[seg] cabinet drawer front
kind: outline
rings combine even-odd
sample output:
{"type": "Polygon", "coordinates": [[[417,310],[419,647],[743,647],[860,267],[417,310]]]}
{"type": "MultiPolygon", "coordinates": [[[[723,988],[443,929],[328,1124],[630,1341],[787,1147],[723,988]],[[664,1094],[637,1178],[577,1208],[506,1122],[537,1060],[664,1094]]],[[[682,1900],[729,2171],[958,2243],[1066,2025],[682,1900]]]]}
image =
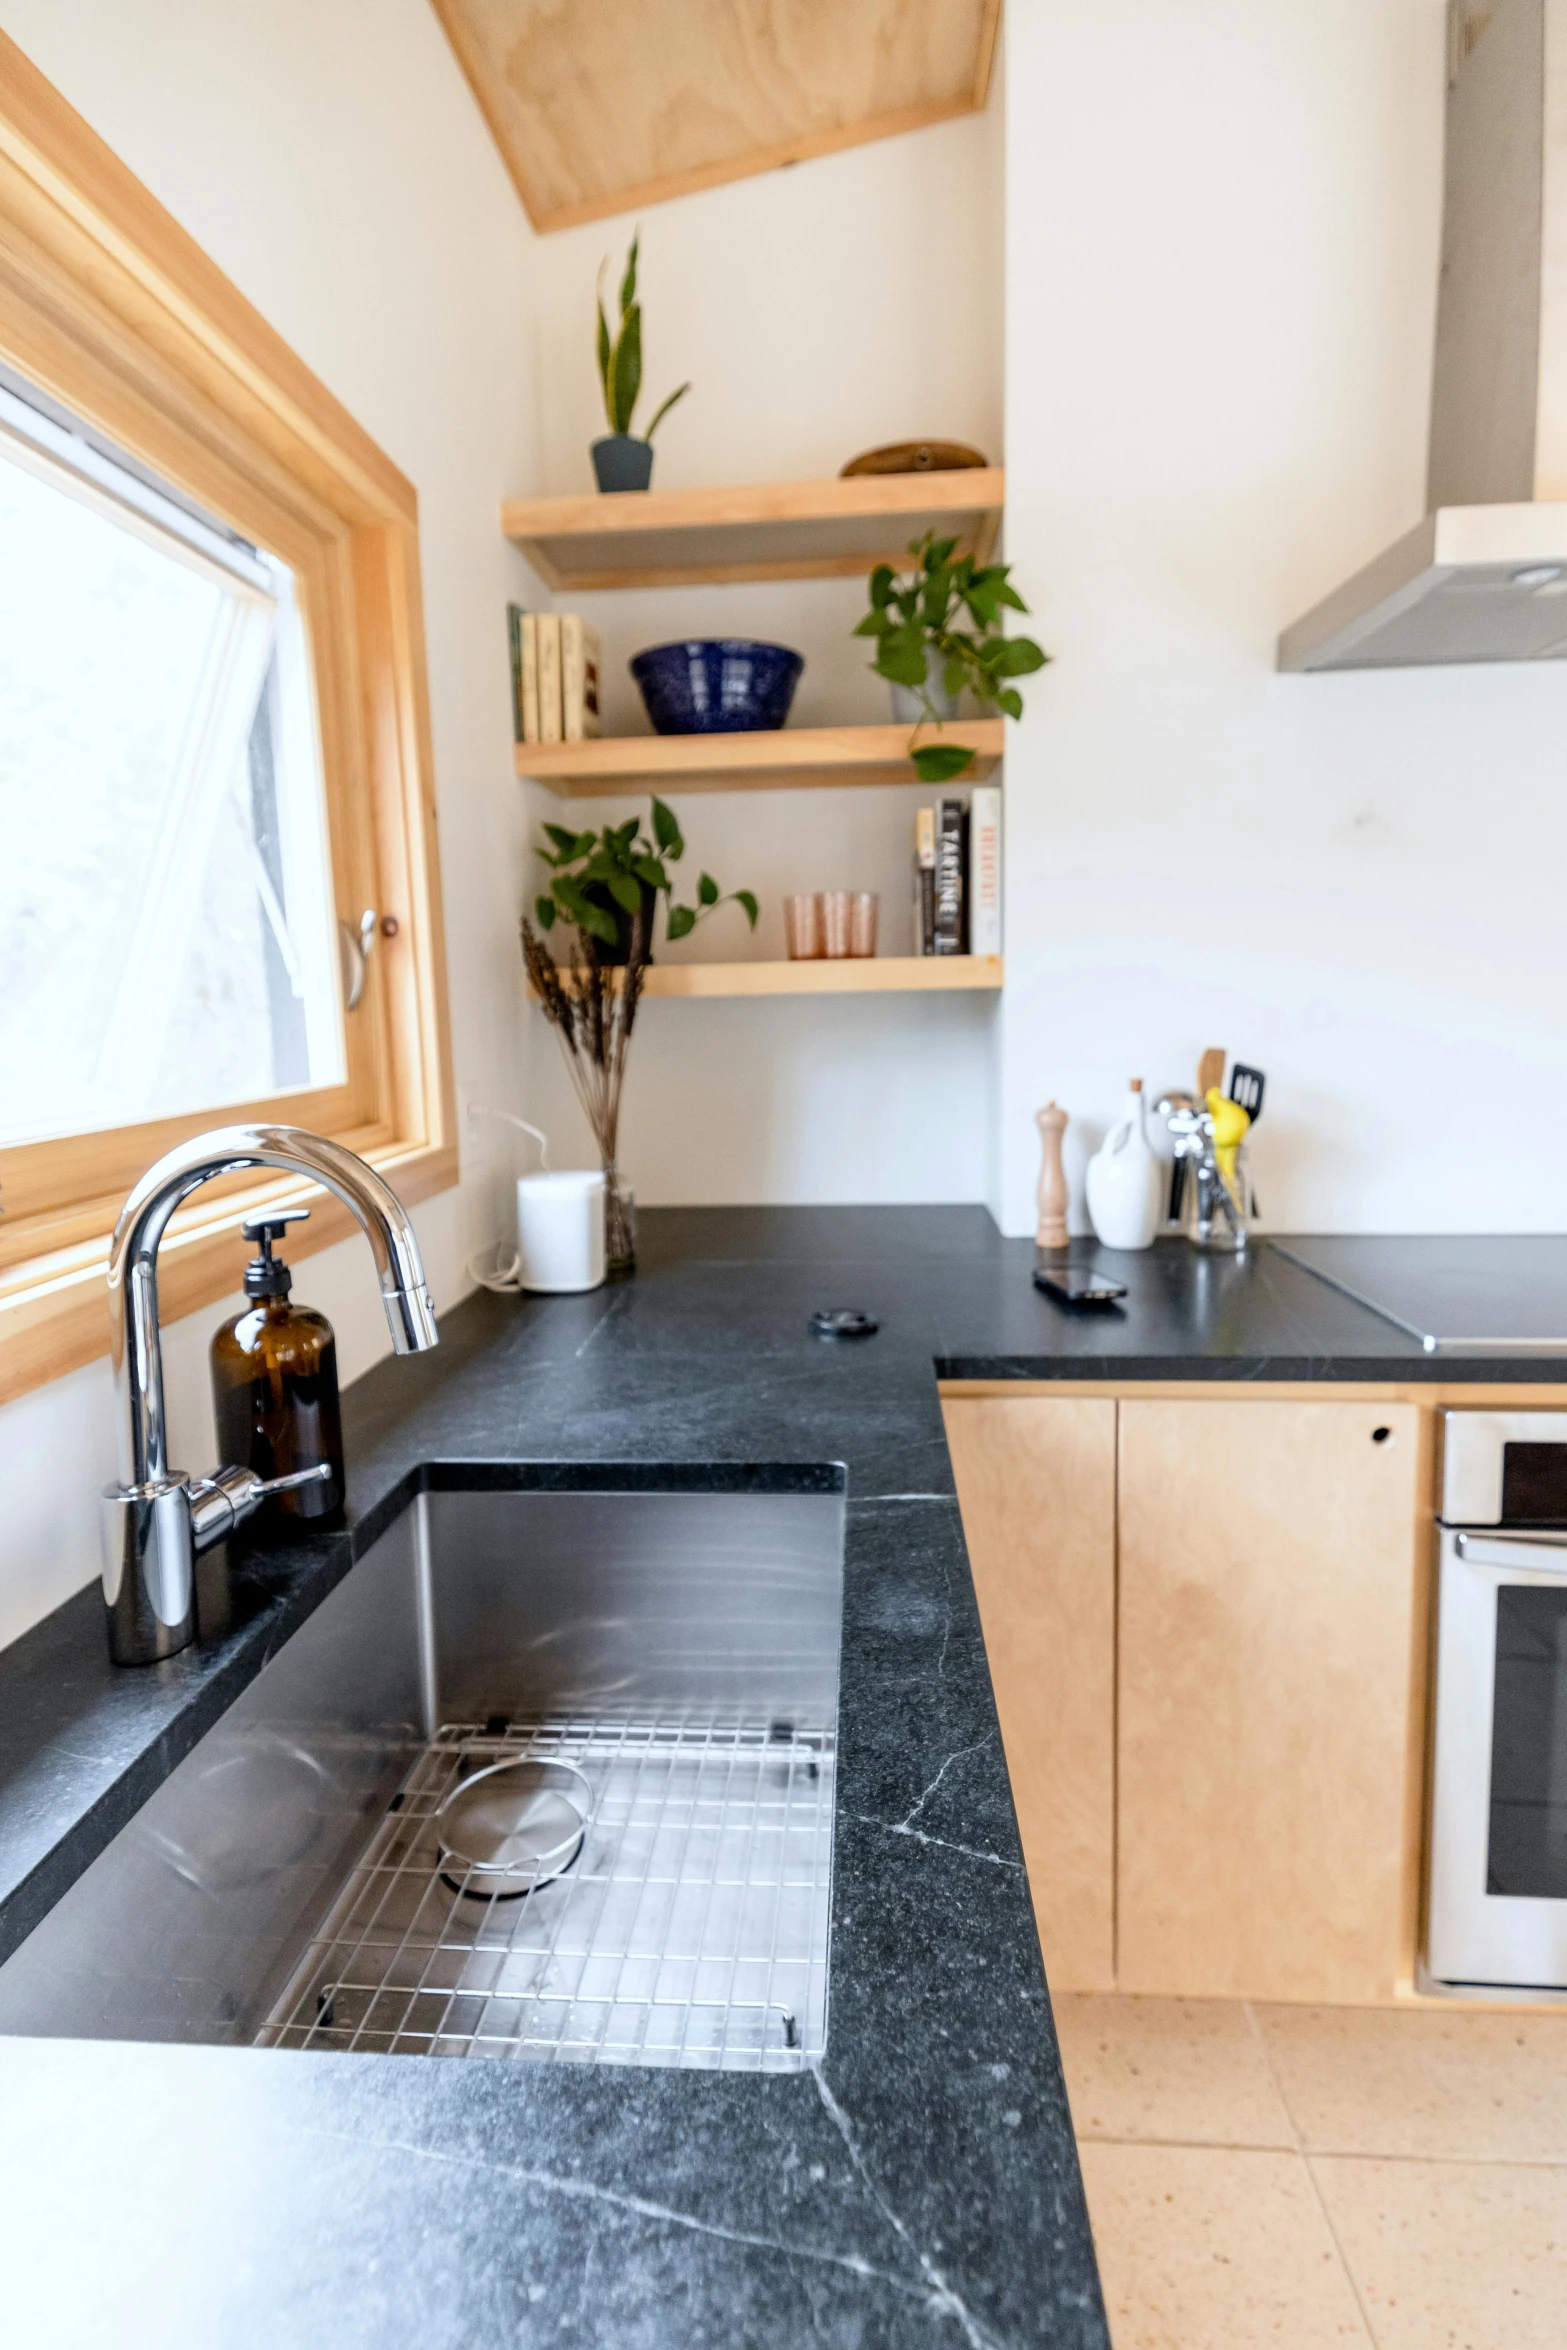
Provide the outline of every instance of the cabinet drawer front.
{"type": "Polygon", "coordinates": [[[1126,1401],[1119,1429],[1118,1983],[1130,1991],[1351,2001],[1389,1998],[1407,1957],[1411,1876],[1419,1821],[1410,1729],[1421,1613],[1423,1418],[1413,1405],[1287,1402],[1126,1401]]]}

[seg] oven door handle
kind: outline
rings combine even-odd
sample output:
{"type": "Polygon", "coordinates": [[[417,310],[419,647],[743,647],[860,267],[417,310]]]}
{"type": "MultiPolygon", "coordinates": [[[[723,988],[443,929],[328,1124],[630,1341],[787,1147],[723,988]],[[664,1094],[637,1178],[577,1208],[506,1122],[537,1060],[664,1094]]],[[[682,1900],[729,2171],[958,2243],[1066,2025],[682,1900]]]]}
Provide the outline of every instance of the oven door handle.
{"type": "Polygon", "coordinates": [[[1459,1559],[1474,1566],[1521,1570],[1567,1577],[1567,1540],[1528,1536],[1481,1535],[1459,1532],[1455,1536],[1455,1550],[1459,1559]]]}

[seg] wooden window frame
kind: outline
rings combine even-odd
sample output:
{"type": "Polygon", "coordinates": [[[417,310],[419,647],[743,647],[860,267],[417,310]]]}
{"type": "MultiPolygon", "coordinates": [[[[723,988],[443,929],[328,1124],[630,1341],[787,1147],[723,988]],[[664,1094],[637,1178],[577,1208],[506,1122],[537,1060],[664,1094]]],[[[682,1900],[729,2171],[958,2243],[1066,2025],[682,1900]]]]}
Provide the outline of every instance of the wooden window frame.
{"type": "MultiPolygon", "coordinates": [[[[0,32],[0,359],[293,570],[313,658],[336,912],[354,927],[366,905],[396,916],[395,935],[377,939],[359,1009],[346,1019],[347,1077],[343,1085],[0,1151],[0,1403],[108,1353],[109,1318],[104,1286],[108,1238],[129,1187],[163,1151],[209,1126],[259,1121],[308,1124],[361,1152],[411,1205],[458,1180],[415,490],[205,254],[4,34],[0,32]]],[[[234,1292],[245,1250],[235,1224],[253,1200],[301,1197],[313,1208],[293,1253],[326,1247],[356,1228],[335,1198],[288,1179],[239,1178],[206,1188],[169,1228],[159,1270],[168,1319],[234,1292]]]]}

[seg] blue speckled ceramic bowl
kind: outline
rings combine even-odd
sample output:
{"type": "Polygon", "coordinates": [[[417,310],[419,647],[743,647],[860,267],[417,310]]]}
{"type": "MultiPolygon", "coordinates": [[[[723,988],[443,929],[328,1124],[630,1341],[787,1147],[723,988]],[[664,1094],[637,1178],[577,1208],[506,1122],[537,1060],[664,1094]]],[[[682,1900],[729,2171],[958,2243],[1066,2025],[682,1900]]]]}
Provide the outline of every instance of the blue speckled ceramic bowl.
{"type": "Polygon", "coordinates": [[[800,654],[780,645],[741,639],[682,641],[643,650],[628,665],[639,687],[653,727],[660,735],[779,729],[785,724],[804,661],[800,654]]]}

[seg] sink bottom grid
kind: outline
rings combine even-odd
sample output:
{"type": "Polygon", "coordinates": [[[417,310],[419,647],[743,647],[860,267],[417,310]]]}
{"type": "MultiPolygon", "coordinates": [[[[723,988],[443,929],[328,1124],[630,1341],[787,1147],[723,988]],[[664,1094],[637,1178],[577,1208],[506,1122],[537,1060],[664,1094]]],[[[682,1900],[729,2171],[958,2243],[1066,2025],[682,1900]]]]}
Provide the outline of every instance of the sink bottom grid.
{"type": "Polygon", "coordinates": [[[638,1723],[552,1718],[532,1723],[448,1724],[423,1749],[257,2035],[258,2046],[782,2072],[800,2071],[825,2049],[834,1752],[832,1735],[795,1724],[638,1723]],[[589,1782],[594,1806],[580,1850],[565,1871],[520,1897],[496,1893],[443,1855],[433,1815],[464,1778],[494,1763],[521,1758],[571,1763],[589,1782]]]}

